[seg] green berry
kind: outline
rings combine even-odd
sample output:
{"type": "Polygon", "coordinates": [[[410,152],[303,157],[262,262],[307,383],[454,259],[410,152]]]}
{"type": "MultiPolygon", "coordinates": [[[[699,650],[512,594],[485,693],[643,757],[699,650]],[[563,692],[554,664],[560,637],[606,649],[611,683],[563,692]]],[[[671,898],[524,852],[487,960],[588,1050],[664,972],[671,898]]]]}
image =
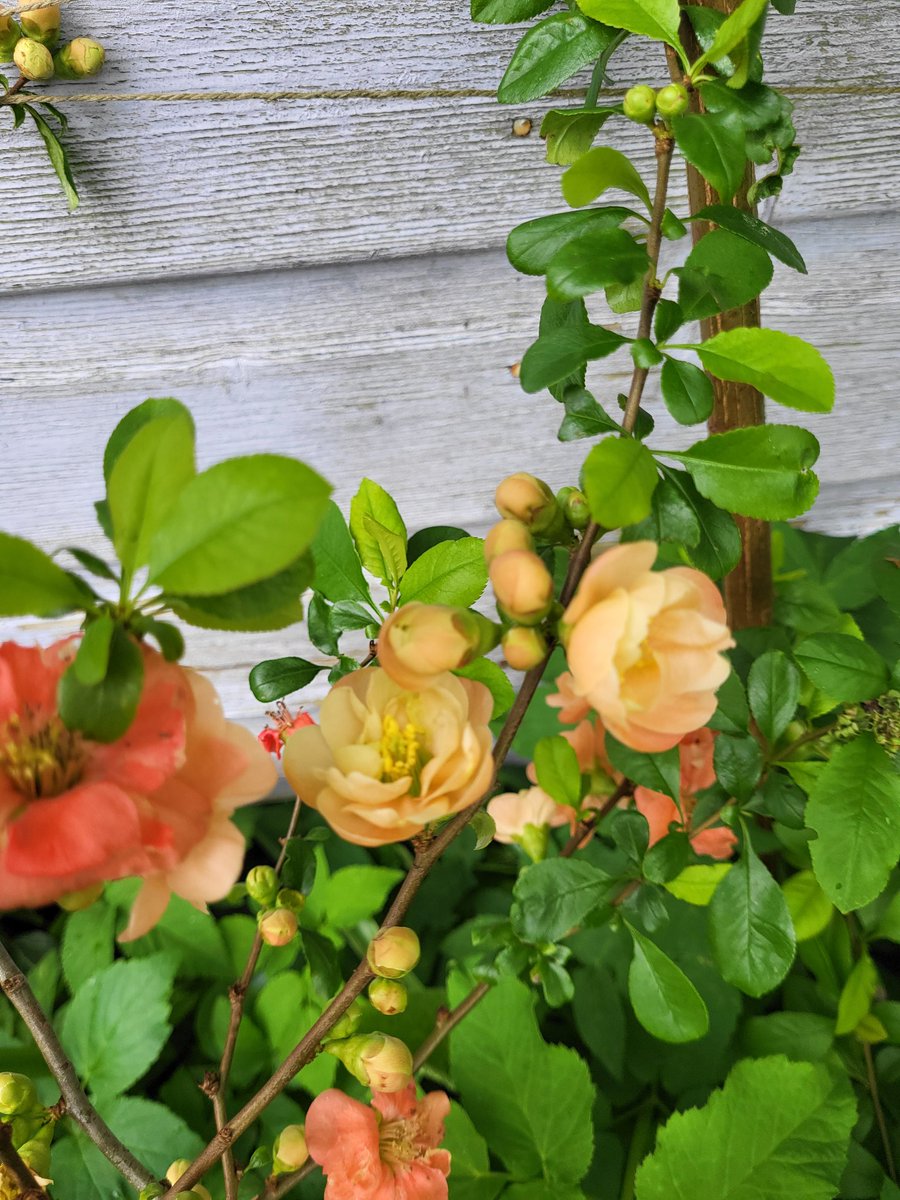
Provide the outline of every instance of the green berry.
{"type": "Polygon", "coordinates": [[[657,103],[657,97],[654,89],[646,85],[641,85],[630,88],[624,98],[623,107],[624,113],[630,120],[643,124],[649,124],[654,119],[657,103]]]}
{"type": "Polygon", "coordinates": [[[671,119],[683,115],[689,107],[689,95],[686,88],[682,84],[674,83],[662,88],[656,98],[657,111],[665,119],[671,119]]]}

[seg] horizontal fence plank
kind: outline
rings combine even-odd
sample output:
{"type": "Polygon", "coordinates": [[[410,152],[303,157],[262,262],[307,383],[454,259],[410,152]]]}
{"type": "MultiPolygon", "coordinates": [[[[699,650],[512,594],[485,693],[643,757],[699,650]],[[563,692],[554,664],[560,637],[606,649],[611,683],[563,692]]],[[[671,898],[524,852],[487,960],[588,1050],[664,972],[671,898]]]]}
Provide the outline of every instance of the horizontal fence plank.
{"type": "MultiPolygon", "coordinates": [[[[562,207],[558,168],[545,164],[539,137],[513,137],[510,113],[489,100],[452,101],[379,101],[104,105],[80,106],[74,114],[70,141],[75,170],[84,194],[83,208],[69,217],[46,159],[32,132],[0,132],[0,172],[6,183],[0,218],[0,242],[15,249],[15,270],[7,273],[7,289],[25,292],[100,283],[248,271],[502,246],[509,229],[520,220],[562,207]]],[[[835,96],[800,100],[797,121],[806,149],[778,205],[778,220],[899,211],[900,150],[893,96],[870,97],[864,107],[835,96]]],[[[634,150],[648,173],[653,152],[646,134],[629,123],[610,139],[634,150]]],[[[673,205],[685,204],[685,189],[680,171],[673,186],[673,205]]]]}

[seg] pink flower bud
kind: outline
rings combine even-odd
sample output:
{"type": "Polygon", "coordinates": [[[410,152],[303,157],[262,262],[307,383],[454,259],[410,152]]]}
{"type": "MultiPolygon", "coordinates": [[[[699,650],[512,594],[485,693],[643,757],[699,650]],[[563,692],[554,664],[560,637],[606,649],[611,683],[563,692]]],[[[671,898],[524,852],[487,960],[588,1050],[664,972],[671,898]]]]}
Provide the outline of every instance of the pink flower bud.
{"type": "Polygon", "coordinates": [[[259,931],[263,941],[269,946],[281,947],[290,943],[298,932],[298,924],[296,915],[288,909],[282,908],[277,908],[261,914],[259,921],[259,931]]]}
{"type": "Polygon", "coordinates": [[[528,528],[518,520],[504,518],[493,526],[484,539],[484,549],[485,559],[488,565],[498,556],[511,550],[534,551],[534,540],[528,528]]]}
{"type": "Polygon", "coordinates": [[[546,617],[553,603],[554,593],[553,579],[543,562],[536,554],[525,551],[510,551],[495,559],[491,564],[489,574],[498,605],[511,620],[524,625],[536,625],[546,617]]]}
{"type": "Polygon", "coordinates": [[[30,1111],[38,1106],[39,1102],[36,1090],[32,1081],[26,1075],[10,1072],[2,1072],[0,1076],[0,1114],[7,1116],[12,1116],[30,1111]]]}
{"type": "Polygon", "coordinates": [[[327,1043],[325,1049],[340,1060],[359,1082],[377,1092],[398,1092],[407,1087],[411,1079],[413,1067],[412,1055],[407,1046],[399,1039],[377,1032],[349,1038],[345,1041],[327,1043]]]}
{"type": "Polygon", "coordinates": [[[297,1170],[304,1166],[309,1157],[304,1127],[298,1124],[293,1124],[285,1127],[276,1138],[273,1148],[273,1174],[281,1174],[297,1170]]]}
{"type": "Polygon", "coordinates": [[[519,521],[536,534],[549,532],[559,525],[560,513],[553,493],[545,482],[527,473],[517,473],[506,478],[498,485],[495,495],[495,504],[502,517],[519,521]]]}
{"type": "Polygon", "coordinates": [[[525,671],[530,670],[542,662],[548,651],[548,643],[539,630],[531,627],[515,626],[504,633],[502,640],[503,654],[509,666],[515,670],[525,671]]]}
{"type": "Polygon", "coordinates": [[[377,978],[369,985],[368,992],[369,1001],[376,1010],[383,1015],[396,1015],[404,1012],[407,1006],[408,996],[406,988],[401,981],[384,978],[377,978]]]}
{"type": "Polygon", "coordinates": [[[368,964],[375,975],[389,979],[399,979],[409,973],[418,963],[420,956],[420,944],[417,934],[411,928],[398,926],[387,929],[370,942],[367,951],[368,964]]]}

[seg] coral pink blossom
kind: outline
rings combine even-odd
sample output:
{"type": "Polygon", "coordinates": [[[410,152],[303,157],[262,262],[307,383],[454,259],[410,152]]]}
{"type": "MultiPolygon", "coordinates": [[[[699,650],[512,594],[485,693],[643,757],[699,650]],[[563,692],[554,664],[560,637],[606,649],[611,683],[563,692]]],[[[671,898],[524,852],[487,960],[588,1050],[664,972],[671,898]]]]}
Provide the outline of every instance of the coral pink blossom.
{"type": "Polygon", "coordinates": [[[283,751],[284,743],[291,734],[298,729],[314,724],[313,718],[307,713],[301,710],[297,715],[293,716],[284,701],[280,701],[275,710],[266,713],[274,721],[274,726],[267,725],[257,735],[258,741],[267,752],[280,759],[283,751]]]}
{"type": "Polygon", "coordinates": [[[516,792],[496,795],[487,806],[487,812],[495,823],[494,841],[511,845],[526,834],[526,827],[530,825],[537,829],[547,826],[556,827],[567,824],[574,825],[575,815],[570,806],[558,804],[538,786],[516,792]]]}
{"type": "Polygon", "coordinates": [[[262,797],[274,784],[275,769],[250,733],[225,722],[212,687],[193,672],[165,662],[156,652],[144,647],[144,686],[135,719],[123,738],[101,745],[65,728],[56,706],[56,688],[77,647],[71,638],[45,650],[0,644],[0,908],[34,907],[102,882],[131,875],[148,877],[129,926],[131,937],[145,931],[160,917],[173,890],[197,904],[226,895],[240,871],[244,841],[228,819],[235,806],[262,797]]]}
{"type": "Polygon", "coordinates": [[[558,719],[565,724],[575,724],[587,718],[590,712],[590,705],[582,696],[575,693],[574,688],[574,681],[571,673],[567,671],[558,676],[556,680],[558,692],[547,696],[547,703],[550,707],[559,708],[558,719]]]}
{"type": "Polygon", "coordinates": [[[680,799],[684,820],[673,800],[667,795],[638,786],[634,794],[635,807],[647,818],[650,829],[650,846],[667,836],[671,823],[688,831],[693,849],[697,854],[719,859],[729,859],[738,840],[733,831],[723,826],[703,830],[691,835],[691,820],[696,801],[696,793],[716,782],[713,761],[714,731],[704,728],[686,736],[679,745],[681,773],[680,784],[680,799]]]}
{"type": "Polygon", "coordinates": [[[405,1089],[393,1094],[374,1093],[371,1108],[332,1088],[320,1094],[309,1107],[305,1130],[310,1157],[321,1166],[327,1180],[324,1200],[447,1200],[450,1152],[438,1148],[444,1134],[444,1121],[451,1105],[445,1092],[432,1092],[417,1102],[414,1082],[405,1089]]]}
{"type": "Polygon", "coordinates": [[[729,664],[721,652],[734,645],[727,626],[723,601],[714,584],[699,571],[683,566],[652,572],[658,549],[652,541],[617,545],[599,556],[585,573],[562,622],[574,695],[582,697],[600,716],[607,729],[624,744],[643,752],[659,752],[675,746],[685,734],[704,726],[716,708],[715,691],[729,675],[729,664]]]}

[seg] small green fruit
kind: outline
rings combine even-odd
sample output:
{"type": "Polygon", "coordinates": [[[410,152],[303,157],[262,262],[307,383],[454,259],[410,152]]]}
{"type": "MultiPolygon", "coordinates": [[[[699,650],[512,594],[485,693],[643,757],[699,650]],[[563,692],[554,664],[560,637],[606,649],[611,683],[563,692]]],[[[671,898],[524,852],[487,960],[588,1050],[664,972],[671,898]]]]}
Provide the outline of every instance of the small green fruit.
{"type": "Polygon", "coordinates": [[[54,72],[53,58],[46,46],[30,38],[22,38],[15,47],[14,56],[15,65],[26,79],[37,81],[41,81],[51,78],[54,72]]]}
{"type": "Polygon", "coordinates": [[[97,75],[102,68],[105,60],[105,50],[101,44],[90,38],[81,37],[75,39],[60,49],[54,56],[54,62],[57,74],[63,79],[81,79],[97,75]]]}
{"type": "Polygon", "coordinates": [[[623,108],[625,116],[636,123],[649,124],[653,120],[657,105],[657,97],[654,89],[646,85],[640,85],[630,88],[624,97],[623,108]]]}
{"type": "Polygon", "coordinates": [[[683,115],[689,107],[689,95],[686,88],[682,84],[674,83],[662,88],[656,99],[658,113],[665,119],[671,119],[683,115]]]}

